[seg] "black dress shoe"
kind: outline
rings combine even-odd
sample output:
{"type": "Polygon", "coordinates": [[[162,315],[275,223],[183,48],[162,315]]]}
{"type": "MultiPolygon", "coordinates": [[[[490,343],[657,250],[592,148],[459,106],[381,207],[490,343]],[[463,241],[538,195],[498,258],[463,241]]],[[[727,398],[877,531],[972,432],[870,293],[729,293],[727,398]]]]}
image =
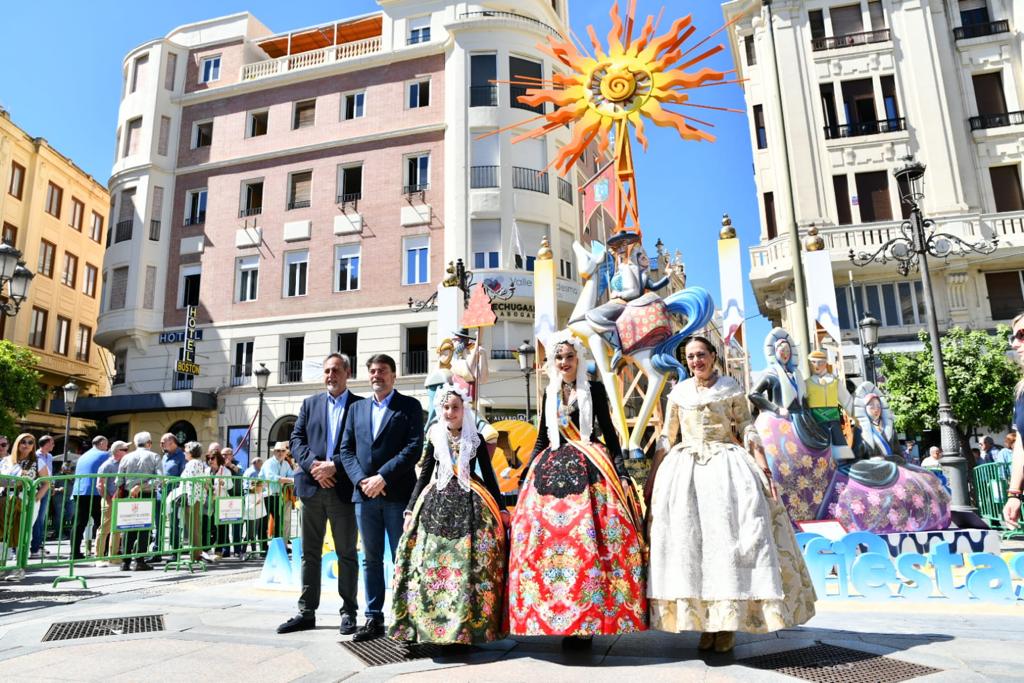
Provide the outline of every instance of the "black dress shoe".
{"type": "Polygon", "coordinates": [[[126,561],[122,561],[120,568],[121,571],[130,571],[131,569],[131,561],[129,560],[124,560],[126,561]]]}
{"type": "Polygon", "coordinates": [[[379,620],[368,619],[363,627],[359,628],[355,633],[352,640],[355,642],[362,642],[377,639],[385,636],[384,620],[379,620]]]}
{"type": "Polygon", "coordinates": [[[339,633],[342,635],[351,635],[357,632],[357,622],[355,614],[343,613],[341,617],[341,621],[339,629],[339,633]]]}
{"type": "Polygon", "coordinates": [[[148,571],[153,570],[153,567],[144,560],[140,559],[136,561],[134,569],[136,571],[148,571]]]}
{"type": "Polygon", "coordinates": [[[313,629],[316,627],[315,616],[307,616],[302,614],[298,614],[277,627],[277,634],[283,634],[300,631],[313,629]]]}

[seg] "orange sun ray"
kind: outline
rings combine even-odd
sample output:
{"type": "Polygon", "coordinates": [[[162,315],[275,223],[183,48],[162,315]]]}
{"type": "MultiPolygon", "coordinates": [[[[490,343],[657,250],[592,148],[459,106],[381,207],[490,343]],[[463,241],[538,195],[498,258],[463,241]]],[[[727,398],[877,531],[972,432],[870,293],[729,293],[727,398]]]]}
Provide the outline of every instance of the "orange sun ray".
{"type": "Polygon", "coordinates": [[[619,15],[618,0],[614,0],[609,14],[612,22],[612,27],[608,34],[608,54],[621,54],[624,50],[622,41],[623,31],[623,26],[621,18],[619,15]]]}

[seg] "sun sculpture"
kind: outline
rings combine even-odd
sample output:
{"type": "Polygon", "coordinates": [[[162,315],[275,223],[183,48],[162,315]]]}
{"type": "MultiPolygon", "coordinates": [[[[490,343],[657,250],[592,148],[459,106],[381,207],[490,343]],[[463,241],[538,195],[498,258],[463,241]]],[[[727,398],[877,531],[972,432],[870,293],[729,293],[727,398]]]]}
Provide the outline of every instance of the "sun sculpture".
{"type": "Polygon", "coordinates": [[[588,26],[593,55],[576,39],[548,36],[548,43],[538,47],[568,69],[566,73],[554,72],[551,81],[513,75],[510,84],[527,88],[517,101],[532,107],[552,105],[550,111],[510,126],[515,129],[543,118],[544,124],[514,137],[512,143],[539,137],[569,124],[572,136],[550,163],[563,175],[569,174],[588,147],[595,143],[600,154],[606,154],[613,143],[615,225],[606,247],[616,254],[615,274],[609,279],[610,300],[598,305],[597,275],[606,258],[605,245],[593,241],[590,250],[574,243],[577,267],[587,284],[569,320],[569,328],[589,345],[612,403],[613,418],[630,458],[643,458],[645,432],[669,375],[685,373],[674,352],[683,337],[705,326],[715,309],[709,293],[698,287],[687,288],[664,299],[653,292],[667,284],[667,278],[652,283],[648,278],[649,261],[642,248],[638,201],[631,149],[631,129],[646,150],[645,119],[674,130],[685,140],[714,142],[714,136],[707,131],[713,124],[667,108],[672,106],[722,110],[726,109],[692,102],[689,90],[735,82],[723,80],[732,72],[705,67],[691,72],[698,63],[724,50],[722,45],[701,48],[728,24],[686,48],[696,30],[689,15],[674,21],[667,32],[654,38],[659,22],[649,15],[635,40],[633,35],[636,1],[632,0],[623,17],[616,1],[612,6],[607,48],[602,46],[592,26],[588,26]],[[641,389],[638,381],[619,383],[620,364],[633,362],[644,373],[647,386],[641,389]],[[634,390],[643,395],[642,405],[630,427],[625,415],[624,401],[634,390]],[[681,315],[686,321],[674,333],[669,314],[681,315]]]}

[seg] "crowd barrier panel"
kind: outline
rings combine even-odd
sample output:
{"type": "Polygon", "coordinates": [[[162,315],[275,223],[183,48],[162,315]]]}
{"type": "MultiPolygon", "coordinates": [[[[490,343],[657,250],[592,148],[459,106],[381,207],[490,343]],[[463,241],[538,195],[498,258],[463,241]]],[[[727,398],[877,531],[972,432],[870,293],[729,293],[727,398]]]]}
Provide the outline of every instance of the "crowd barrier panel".
{"type": "Polygon", "coordinates": [[[104,562],[122,566],[154,556],[171,557],[164,567],[165,572],[173,569],[204,570],[208,561],[227,554],[265,554],[270,539],[299,529],[290,484],[240,477],[204,476],[189,478],[128,474],[58,475],[31,479],[19,477],[0,477],[4,494],[0,507],[0,531],[4,531],[0,572],[61,568],[68,571],[53,581],[54,587],[65,581],[77,581],[86,588],[86,579],[75,574],[75,565],[104,562]],[[44,536],[40,554],[30,555],[33,515],[20,514],[26,508],[43,517],[44,536]],[[27,505],[48,488],[49,505],[27,505]],[[113,496],[100,495],[100,486],[113,496]]]}
{"type": "Polygon", "coordinates": [[[1002,530],[1002,538],[1019,538],[1024,537],[1024,530],[1019,527],[1015,529],[1008,529],[1002,518],[1002,511],[1007,498],[1010,473],[1010,467],[1008,463],[987,463],[974,466],[973,471],[974,484],[980,516],[994,529],[1002,530]]]}

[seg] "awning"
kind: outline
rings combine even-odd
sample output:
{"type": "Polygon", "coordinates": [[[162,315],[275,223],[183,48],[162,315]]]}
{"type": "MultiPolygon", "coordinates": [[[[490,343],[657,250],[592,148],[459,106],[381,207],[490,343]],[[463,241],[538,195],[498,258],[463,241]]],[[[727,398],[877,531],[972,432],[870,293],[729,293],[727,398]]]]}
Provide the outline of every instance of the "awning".
{"type": "MultiPolygon", "coordinates": [[[[208,392],[190,391],[172,391],[129,395],[121,395],[102,397],[82,397],[76,403],[72,416],[89,419],[98,419],[120,414],[181,410],[215,410],[217,406],[216,395],[208,392]]],[[[63,398],[57,398],[51,401],[50,414],[64,415],[65,411],[63,398]]]]}
{"type": "Polygon", "coordinates": [[[271,58],[276,58],[291,54],[292,55],[382,35],[382,14],[377,13],[370,16],[344,22],[338,22],[289,32],[268,37],[257,41],[257,45],[271,58]]]}

